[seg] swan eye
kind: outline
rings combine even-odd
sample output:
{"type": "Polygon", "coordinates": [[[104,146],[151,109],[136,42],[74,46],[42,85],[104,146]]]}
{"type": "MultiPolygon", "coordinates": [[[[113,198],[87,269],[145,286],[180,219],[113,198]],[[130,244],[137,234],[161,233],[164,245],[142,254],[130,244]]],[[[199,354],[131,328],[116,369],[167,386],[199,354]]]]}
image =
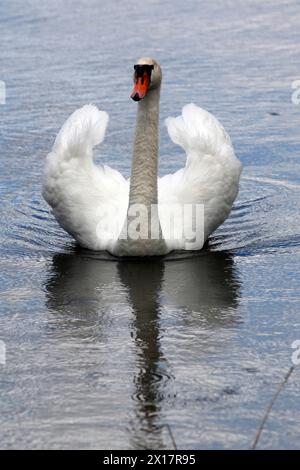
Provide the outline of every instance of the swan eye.
{"type": "Polygon", "coordinates": [[[135,66],[134,64],[135,75],[135,79],[142,78],[143,81],[144,74],[147,73],[147,74],[150,80],[151,79],[151,75],[153,68],[154,70],[154,65],[144,64],[136,64],[135,66]]]}

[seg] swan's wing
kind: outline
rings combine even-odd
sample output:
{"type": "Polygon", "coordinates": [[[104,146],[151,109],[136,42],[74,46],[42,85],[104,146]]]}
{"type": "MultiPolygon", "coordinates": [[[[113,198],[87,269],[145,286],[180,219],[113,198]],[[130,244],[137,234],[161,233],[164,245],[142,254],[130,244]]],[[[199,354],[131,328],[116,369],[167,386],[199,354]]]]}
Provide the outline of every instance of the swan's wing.
{"type": "MultiPolygon", "coordinates": [[[[199,234],[198,241],[194,247],[187,248],[185,234],[178,243],[169,241],[173,249],[201,249],[206,239],[228,216],[238,191],[238,187],[241,170],[241,164],[235,155],[229,136],[223,127],[213,115],[193,104],[188,104],[183,108],[181,117],[169,118],[166,121],[168,132],[172,141],[182,147],[186,153],[186,166],[175,173],[162,177],[159,181],[159,192],[160,216],[163,234],[165,230],[165,225],[168,221],[168,217],[164,212],[163,207],[173,204],[181,206],[183,212],[185,206],[193,205],[192,212],[196,215],[196,204],[199,205],[199,218],[201,218],[201,204],[204,210],[204,217],[202,224],[197,223],[197,230],[199,234]]],[[[181,223],[185,226],[186,220],[181,220],[178,212],[177,224],[181,223]]]]}
{"type": "Polygon", "coordinates": [[[111,238],[115,233],[113,229],[118,230],[116,224],[121,224],[126,213],[128,197],[128,183],[120,173],[107,166],[96,166],[93,161],[93,147],[103,141],[108,121],[108,114],[92,105],[86,105],[73,113],[65,123],[56,138],[52,151],[47,157],[44,176],[43,191],[43,196],[52,208],[54,214],[60,225],[82,245],[88,248],[100,250],[110,248],[111,238]]]}

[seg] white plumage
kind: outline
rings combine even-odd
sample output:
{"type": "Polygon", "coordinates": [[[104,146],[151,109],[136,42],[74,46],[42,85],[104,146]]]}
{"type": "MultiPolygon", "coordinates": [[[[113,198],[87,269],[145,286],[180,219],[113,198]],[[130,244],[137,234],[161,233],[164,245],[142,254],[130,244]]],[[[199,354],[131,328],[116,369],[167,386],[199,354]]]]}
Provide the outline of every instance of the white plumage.
{"type": "Polygon", "coordinates": [[[44,198],[52,208],[54,214],[60,225],[84,247],[94,250],[110,250],[109,238],[104,240],[98,237],[97,232],[99,221],[99,205],[107,203],[116,207],[121,214],[122,207],[125,218],[128,201],[129,184],[119,172],[105,165],[97,166],[93,160],[93,147],[101,142],[104,137],[109,118],[107,113],[99,110],[94,105],[87,105],[74,112],[64,124],[55,141],[52,151],[47,157],[44,176],[43,193],[44,198]]]}
{"type": "MultiPolygon", "coordinates": [[[[128,207],[129,183],[119,172],[105,165],[97,166],[93,161],[93,147],[103,141],[109,117],[106,112],[100,111],[94,105],[86,105],[72,114],[63,126],[56,139],[52,152],[47,156],[43,190],[43,196],[50,205],[59,224],[83,246],[95,250],[107,250],[112,252],[116,240],[106,236],[104,240],[98,237],[99,212],[99,204],[114,205],[123,221],[128,207]]],[[[175,173],[158,178],[159,211],[162,228],[164,234],[164,209],[159,210],[161,206],[173,204],[204,204],[205,216],[204,239],[198,249],[202,248],[203,242],[227,217],[237,194],[241,165],[235,156],[228,134],[214,116],[193,104],[183,107],[182,116],[167,119],[166,123],[171,139],[186,151],[186,165],[175,173]]],[[[167,241],[168,251],[175,249],[184,249],[185,239],[167,241]]]]}
{"type": "MultiPolygon", "coordinates": [[[[212,114],[193,104],[189,104],[183,107],[182,115],[175,118],[167,118],[166,123],[169,135],[173,142],[181,146],[186,152],[186,166],[173,174],[169,174],[159,179],[159,201],[165,204],[173,203],[188,204],[204,204],[204,238],[201,246],[197,245],[197,249],[201,249],[208,237],[228,216],[238,192],[239,181],[242,167],[240,162],[235,155],[230,138],[222,125],[212,114]]],[[[184,239],[177,244],[177,248],[184,249],[184,239]]]]}
{"type": "MultiPolygon", "coordinates": [[[[237,194],[241,169],[241,165],[235,154],[229,137],[224,128],[214,116],[193,104],[188,104],[183,108],[181,116],[167,119],[166,123],[170,137],[174,143],[179,145],[186,151],[186,165],[173,174],[169,174],[157,180],[158,192],[158,212],[162,233],[165,240],[165,248],[159,252],[154,248],[145,247],[145,254],[160,254],[179,249],[201,249],[206,239],[228,216],[237,194]],[[173,205],[182,209],[186,204],[192,206],[197,204],[204,205],[204,222],[197,227],[199,233],[203,232],[196,244],[188,245],[185,230],[176,238],[170,238],[168,234],[169,208],[173,205]]],[[[47,157],[42,195],[52,208],[54,215],[61,226],[84,247],[94,250],[106,250],[114,254],[120,254],[118,250],[118,236],[126,219],[129,200],[130,181],[125,179],[119,172],[105,165],[96,166],[93,160],[93,147],[103,141],[109,117],[106,112],[98,110],[96,106],[86,105],[73,113],[64,124],[55,141],[52,151],[47,157]],[[106,206],[110,208],[109,223],[101,227],[103,210],[106,206]]],[[[177,211],[173,222],[177,228],[181,223],[184,229],[187,221],[183,218],[184,212],[177,211]]],[[[146,165],[139,178],[142,184],[145,179],[145,187],[149,184],[146,165]]],[[[145,134],[145,158],[147,158],[147,143],[150,137],[145,134]]],[[[124,251],[124,245],[121,254],[132,254],[133,250],[124,251]]],[[[142,244],[137,255],[144,255],[142,244]]]]}

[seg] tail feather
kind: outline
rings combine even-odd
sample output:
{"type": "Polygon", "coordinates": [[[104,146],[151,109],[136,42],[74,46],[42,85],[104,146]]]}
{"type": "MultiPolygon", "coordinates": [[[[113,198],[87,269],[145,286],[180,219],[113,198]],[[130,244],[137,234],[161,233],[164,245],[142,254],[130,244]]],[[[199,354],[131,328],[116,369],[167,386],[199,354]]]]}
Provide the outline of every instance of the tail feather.
{"type": "Polygon", "coordinates": [[[98,144],[103,141],[109,118],[108,114],[104,111],[100,111],[96,106],[90,104],[78,109],[67,119],[57,136],[53,148],[54,152],[65,160],[76,157],[81,158],[92,156],[92,149],[98,144]]]}

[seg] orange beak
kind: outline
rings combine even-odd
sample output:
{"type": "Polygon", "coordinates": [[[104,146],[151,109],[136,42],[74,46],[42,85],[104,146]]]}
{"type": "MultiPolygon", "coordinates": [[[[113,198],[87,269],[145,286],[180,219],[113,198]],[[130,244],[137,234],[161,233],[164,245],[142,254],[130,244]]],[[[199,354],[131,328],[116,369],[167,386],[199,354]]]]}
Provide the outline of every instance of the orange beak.
{"type": "Polygon", "coordinates": [[[149,88],[150,84],[150,78],[147,72],[145,71],[142,76],[136,76],[135,81],[136,79],[135,84],[131,94],[131,98],[135,101],[139,101],[145,97],[149,88]]]}

